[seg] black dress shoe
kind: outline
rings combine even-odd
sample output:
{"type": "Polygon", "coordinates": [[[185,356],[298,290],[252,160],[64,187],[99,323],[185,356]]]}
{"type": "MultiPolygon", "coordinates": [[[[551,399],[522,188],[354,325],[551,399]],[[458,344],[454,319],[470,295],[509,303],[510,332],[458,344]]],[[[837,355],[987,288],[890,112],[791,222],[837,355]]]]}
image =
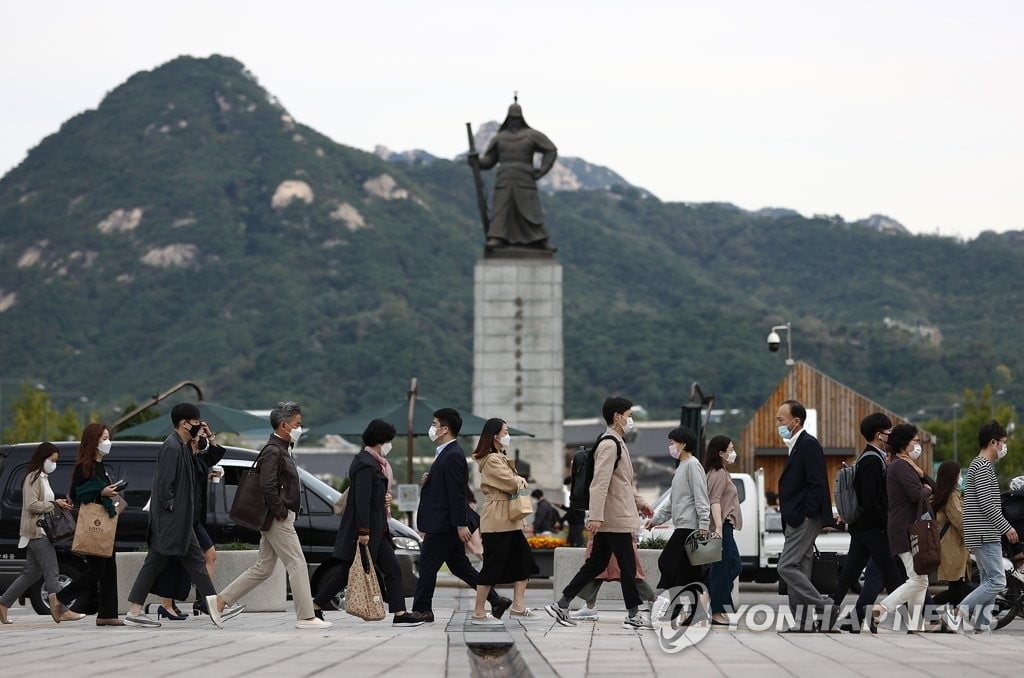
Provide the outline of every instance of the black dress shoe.
{"type": "Polygon", "coordinates": [[[513,601],[508,598],[500,598],[498,602],[491,604],[491,610],[492,614],[496,619],[500,619],[511,606],[513,601]]]}
{"type": "Polygon", "coordinates": [[[415,612],[420,618],[425,623],[433,623],[435,620],[433,612],[415,612]]]}
{"type": "Polygon", "coordinates": [[[322,609],[314,609],[314,614],[315,618],[320,619],[318,620],[324,621],[324,613],[322,609]]]}

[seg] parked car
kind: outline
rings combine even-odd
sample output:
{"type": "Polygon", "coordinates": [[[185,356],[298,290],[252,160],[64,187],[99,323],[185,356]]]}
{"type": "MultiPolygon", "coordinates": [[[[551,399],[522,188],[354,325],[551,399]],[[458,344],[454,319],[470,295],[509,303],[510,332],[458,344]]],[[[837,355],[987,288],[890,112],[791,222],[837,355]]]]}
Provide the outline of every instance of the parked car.
{"type": "MultiPolygon", "coordinates": [[[[149,500],[160,442],[115,441],[104,462],[113,479],[129,481],[124,494],[129,507],[119,516],[115,547],[116,551],[136,551],[146,546],[148,515],[144,508],[149,500]]],[[[341,519],[333,513],[333,505],[339,496],[338,491],[300,468],[301,504],[295,526],[307,560],[313,591],[340,566],[332,557],[334,543],[341,519]]],[[[0,590],[4,590],[16,579],[24,564],[24,550],[17,549],[22,501],[22,484],[30,456],[38,443],[0,446],[0,590]]],[[[222,483],[208,483],[206,526],[216,545],[238,543],[255,546],[259,541],[259,533],[234,523],[228,515],[241,473],[255,462],[257,452],[243,448],[227,447],[225,457],[219,464],[225,469],[222,483]]],[[[421,538],[416,531],[396,520],[390,519],[390,533],[402,571],[406,596],[412,595],[417,581],[421,538]]],[[[49,479],[56,496],[65,496],[70,488],[70,478],[78,448],[78,442],[59,442],[60,457],[57,468],[49,479]]],[[[70,551],[70,541],[56,544],[61,586],[65,585],[85,568],[85,560],[70,551]]],[[[48,614],[47,593],[41,580],[24,593],[38,614],[48,614]]]]}
{"type": "MultiPolygon", "coordinates": [[[[758,469],[753,476],[745,473],[732,473],[731,477],[736,487],[743,521],[743,529],[734,533],[743,566],[740,579],[769,583],[777,580],[778,559],[785,541],[781,513],[767,505],[764,489],[764,469],[758,469]]],[[[821,553],[845,555],[849,548],[850,537],[847,532],[826,527],[816,539],[816,546],[821,553]]],[[[667,539],[671,536],[673,529],[670,521],[650,530],[642,530],[639,538],[653,537],[667,539]]],[[[669,501],[670,489],[662,494],[652,506],[657,510],[669,501]]]]}

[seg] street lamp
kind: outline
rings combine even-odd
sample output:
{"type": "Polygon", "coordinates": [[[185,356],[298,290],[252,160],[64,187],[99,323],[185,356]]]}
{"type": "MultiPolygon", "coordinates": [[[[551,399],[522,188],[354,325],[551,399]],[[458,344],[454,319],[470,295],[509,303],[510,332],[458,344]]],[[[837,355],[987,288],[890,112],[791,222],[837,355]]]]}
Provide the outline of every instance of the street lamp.
{"type": "Polygon", "coordinates": [[[958,401],[952,404],[953,412],[953,419],[954,417],[953,426],[954,426],[953,433],[954,460],[959,464],[958,447],[958,419],[959,417],[958,412],[961,405],[958,401]]]}
{"type": "Polygon", "coordinates": [[[787,335],[786,339],[787,349],[787,358],[785,362],[786,366],[791,366],[795,363],[792,356],[791,337],[791,323],[788,322],[783,325],[779,325],[773,326],[766,340],[768,347],[771,352],[778,352],[781,343],[781,339],[778,333],[779,330],[785,330],[787,335]]]}

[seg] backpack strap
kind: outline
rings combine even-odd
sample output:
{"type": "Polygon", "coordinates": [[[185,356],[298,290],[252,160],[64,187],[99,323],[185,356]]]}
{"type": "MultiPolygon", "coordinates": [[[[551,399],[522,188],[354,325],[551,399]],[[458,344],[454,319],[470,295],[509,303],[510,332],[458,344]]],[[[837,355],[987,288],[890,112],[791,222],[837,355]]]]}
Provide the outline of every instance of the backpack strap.
{"type": "Polygon", "coordinates": [[[616,446],[616,459],[613,468],[613,472],[616,470],[621,458],[622,451],[621,444],[618,439],[614,436],[606,434],[602,434],[595,443],[594,448],[595,455],[597,447],[603,440],[612,440],[616,446]]]}

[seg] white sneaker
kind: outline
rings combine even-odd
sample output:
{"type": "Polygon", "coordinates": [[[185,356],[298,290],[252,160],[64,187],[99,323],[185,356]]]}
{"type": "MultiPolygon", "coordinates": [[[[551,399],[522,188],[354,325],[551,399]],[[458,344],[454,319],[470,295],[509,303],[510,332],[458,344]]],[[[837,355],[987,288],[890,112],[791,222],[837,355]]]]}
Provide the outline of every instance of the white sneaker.
{"type": "Polygon", "coordinates": [[[222,618],[222,612],[217,609],[217,595],[208,595],[206,598],[207,610],[213,624],[219,628],[223,629],[222,618]]]}
{"type": "Polygon", "coordinates": [[[651,604],[650,618],[651,622],[662,621],[664,616],[668,609],[671,602],[670,598],[669,598],[660,594],[651,604]]]}
{"type": "Polygon", "coordinates": [[[583,607],[571,615],[573,619],[584,621],[593,621],[595,622],[599,620],[599,610],[596,608],[583,607]]]}
{"type": "Polygon", "coordinates": [[[230,620],[245,611],[246,607],[245,605],[235,603],[233,604],[227,605],[221,613],[221,620],[224,621],[230,620]]]}
{"type": "Polygon", "coordinates": [[[485,614],[484,617],[478,618],[471,614],[469,618],[471,625],[488,626],[503,626],[503,622],[489,614],[485,614]]]}
{"type": "Polygon", "coordinates": [[[333,625],[333,623],[315,618],[310,619],[298,620],[295,625],[295,628],[300,629],[311,629],[315,630],[318,629],[323,630],[330,629],[333,625]]]}
{"type": "Polygon", "coordinates": [[[127,614],[124,619],[125,624],[130,625],[154,628],[159,627],[162,625],[159,621],[154,620],[142,613],[137,614],[127,614]]]}
{"type": "Polygon", "coordinates": [[[621,626],[626,629],[639,630],[654,630],[653,626],[642,613],[639,612],[631,617],[627,616],[621,626]]]}
{"type": "Polygon", "coordinates": [[[954,612],[955,608],[947,607],[943,614],[942,622],[948,630],[954,633],[958,633],[961,631],[962,623],[962,617],[954,612]]]}

